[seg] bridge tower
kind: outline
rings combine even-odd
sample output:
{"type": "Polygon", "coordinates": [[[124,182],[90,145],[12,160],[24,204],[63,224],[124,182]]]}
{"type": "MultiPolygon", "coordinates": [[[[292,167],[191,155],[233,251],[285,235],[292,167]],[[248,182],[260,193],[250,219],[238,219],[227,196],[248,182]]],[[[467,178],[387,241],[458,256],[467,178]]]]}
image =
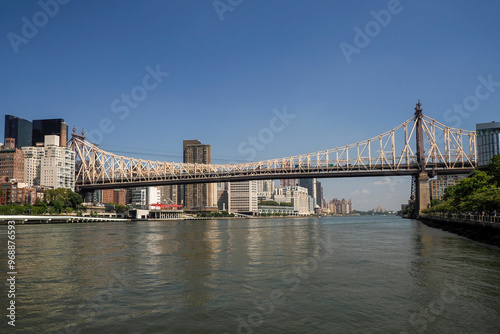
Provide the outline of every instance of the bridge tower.
{"type": "Polygon", "coordinates": [[[421,211],[429,206],[430,202],[430,197],[429,176],[426,171],[425,160],[425,155],[423,135],[423,117],[421,105],[420,100],[419,100],[415,108],[415,115],[417,124],[416,127],[416,134],[417,162],[419,169],[419,175],[415,179],[416,183],[415,185],[416,195],[415,202],[416,206],[415,210],[417,215],[418,216],[421,211]]]}

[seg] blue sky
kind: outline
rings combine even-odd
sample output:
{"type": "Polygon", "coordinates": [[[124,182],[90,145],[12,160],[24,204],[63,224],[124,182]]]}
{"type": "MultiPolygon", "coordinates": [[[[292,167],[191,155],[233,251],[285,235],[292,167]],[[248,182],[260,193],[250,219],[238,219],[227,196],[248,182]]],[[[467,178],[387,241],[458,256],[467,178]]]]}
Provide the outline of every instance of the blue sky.
{"type": "MultiPolygon", "coordinates": [[[[53,0],[29,1],[5,0],[0,3],[0,68],[1,112],[29,119],[64,118],[70,127],[84,128],[102,148],[120,154],[157,160],[182,161],[182,140],[197,139],[212,146],[213,162],[248,161],[287,156],[341,146],[377,135],[396,126],[412,116],[415,104],[420,98],[425,114],[451,126],[474,130],[477,123],[499,120],[500,90],[500,25],[498,21],[500,1],[342,1],[265,1],[233,0],[109,1],[53,0]],[[250,153],[249,136],[257,136],[262,129],[269,128],[275,113],[285,110],[290,116],[254,154],[250,153]],[[488,96],[462,114],[453,108],[475,94],[480,78],[492,82],[488,96]],[[357,49],[346,56],[346,45],[357,49]],[[368,35],[365,39],[356,36],[359,30],[368,35]]],[[[397,210],[408,198],[410,189],[408,177],[385,179],[322,179],[326,199],[341,197],[352,198],[356,209],[366,210],[379,206],[397,210]]]]}

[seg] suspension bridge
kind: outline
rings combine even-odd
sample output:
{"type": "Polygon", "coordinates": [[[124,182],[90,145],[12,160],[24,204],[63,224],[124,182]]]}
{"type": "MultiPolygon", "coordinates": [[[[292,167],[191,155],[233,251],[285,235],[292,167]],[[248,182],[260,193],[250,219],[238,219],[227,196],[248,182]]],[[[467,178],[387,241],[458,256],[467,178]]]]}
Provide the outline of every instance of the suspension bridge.
{"type": "Polygon", "coordinates": [[[360,177],[411,175],[413,177],[417,206],[421,211],[430,201],[428,178],[441,174],[465,174],[474,171],[476,164],[476,132],[449,127],[423,114],[419,100],[412,117],[394,128],[377,136],[356,143],[316,152],[246,163],[222,164],[205,164],[166,162],[132,158],[118,155],[108,152],[85,140],[84,134],[78,135],[74,128],[70,145],[77,155],[76,170],[76,183],[78,191],[88,191],[99,189],[220,182],[274,179],[360,177]]]}

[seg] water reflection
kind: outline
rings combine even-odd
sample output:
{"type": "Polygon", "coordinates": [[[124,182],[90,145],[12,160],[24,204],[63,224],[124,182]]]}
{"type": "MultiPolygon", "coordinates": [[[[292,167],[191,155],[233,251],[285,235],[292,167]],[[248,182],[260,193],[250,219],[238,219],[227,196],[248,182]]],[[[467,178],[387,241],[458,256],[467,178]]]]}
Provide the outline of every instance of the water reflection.
{"type": "Polygon", "coordinates": [[[497,282],[500,271],[500,250],[424,226],[418,222],[386,217],[347,217],[343,218],[269,219],[188,221],[20,226],[18,235],[19,311],[23,320],[16,332],[62,332],[66,324],[82,333],[111,332],[164,333],[233,333],[249,331],[267,333],[312,332],[316,333],[421,332],[455,333],[466,329],[470,332],[487,333],[499,332],[498,318],[500,314],[500,289],[497,282]],[[282,291],[283,297],[279,303],[272,300],[275,291],[282,291]],[[325,254],[325,242],[332,248],[331,255],[319,261],[325,254]]]}

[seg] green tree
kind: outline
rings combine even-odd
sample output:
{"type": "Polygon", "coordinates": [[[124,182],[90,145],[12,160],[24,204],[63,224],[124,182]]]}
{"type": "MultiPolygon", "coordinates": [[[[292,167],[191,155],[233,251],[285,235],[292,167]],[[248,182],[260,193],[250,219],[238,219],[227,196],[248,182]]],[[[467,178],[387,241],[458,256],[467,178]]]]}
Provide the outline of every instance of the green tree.
{"type": "Polygon", "coordinates": [[[489,185],[491,186],[484,187],[476,192],[471,196],[469,201],[464,202],[464,207],[470,211],[492,211],[500,209],[500,188],[493,185],[489,185]]]}
{"type": "Polygon", "coordinates": [[[500,187],[500,155],[494,155],[491,161],[489,162],[488,167],[488,173],[492,178],[492,182],[495,186],[500,187]]]}
{"type": "Polygon", "coordinates": [[[67,208],[72,208],[71,212],[79,208],[79,207],[83,201],[82,196],[74,192],[70,189],[64,188],[58,188],[56,189],[49,189],[45,191],[44,199],[44,203],[50,207],[54,207],[55,212],[60,213],[67,208]]]}
{"type": "Polygon", "coordinates": [[[65,203],[64,200],[60,199],[54,199],[51,203],[51,205],[55,211],[57,213],[61,213],[65,207],[65,203]]]}
{"type": "Polygon", "coordinates": [[[67,195],[68,200],[71,208],[72,208],[76,209],[79,205],[83,203],[83,200],[81,195],[77,193],[70,190],[70,191],[67,195]]]}
{"type": "Polygon", "coordinates": [[[115,212],[118,214],[124,214],[128,212],[128,207],[126,205],[116,204],[115,203],[114,208],[115,212]]]}
{"type": "Polygon", "coordinates": [[[438,199],[432,199],[430,203],[432,208],[434,206],[435,206],[441,203],[442,201],[438,199]]]}
{"type": "Polygon", "coordinates": [[[422,211],[428,213],[435,212],[452,212],[459,211],[457,210],[459,209],[452,205],[452,201],[450,200],[446,200],[448,201],[442,201],[439,203],[427,209],[426,209],[422,211]]]}
{"type": "Polygon", "coordinates": [[[495,155],[488,165],[487,171],[477,171],[470,177],[464,179],[455,185],[448,188],[443,197],[443,202],[432,207],[427,211],[432,212],[438,211],[442,212],[451,211],[465,211],[482,212],[487,211],[491,212],[500,210],[500,155],[495,155]]]}
{"type": "Polygon", "coordinates": [[[491,184],[492,177],[483,171],[475,171],[475,173],[470,177],[464,179],[459,182],[455,185],[447,188],[443,197],[444,201],[451,200],[452,206],[462,209],[460,206],[462,204],[466,201],[470,201],[470,197],[478,190],[491,184]]]}

